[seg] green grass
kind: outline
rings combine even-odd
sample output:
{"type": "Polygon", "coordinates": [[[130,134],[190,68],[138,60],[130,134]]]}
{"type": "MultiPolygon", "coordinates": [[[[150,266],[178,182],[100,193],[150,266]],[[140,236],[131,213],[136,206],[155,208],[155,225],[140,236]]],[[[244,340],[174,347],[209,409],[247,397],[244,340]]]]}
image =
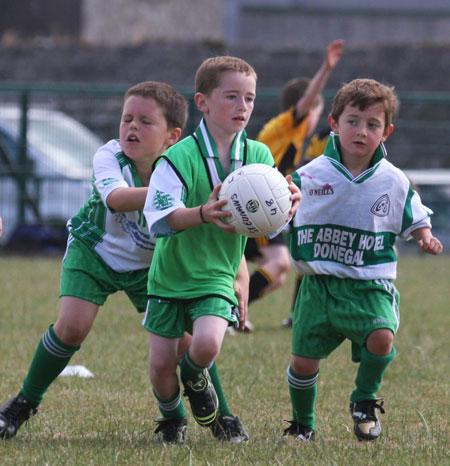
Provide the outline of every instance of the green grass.
{"type": "MultiPolygon", "coordinates": [[[[288,314],[293,286],[292,274],[285,287],[261,300],[250,309],[251,319],[257,329],[251,335],[226,336],[218,364],[233,413],[240,416],[251,436],[251,442],[233,446],[216,442],[208,430],[195,425],[189,412],[187,442],[182,446],[168,447],[157,444],[153,432],[158,412],[148,379],[148,335],[140,324],[141,316],[135,313],[124,294],[113,295],[101,310],[91,333],[70,364],[83,364],[95,374],[94,378],[61,377],[52,385],[37,415],[12,440],[0,442],[0,464],[17,465],[236,465],[437,465],[450,464],[448,350],[450,257],[401,256],[397,286],[401,294],[401,326],[396,340],[397,356],[387,372],[379,395],[385,398],[386,414],[382,416],[383,436],[375,443],[360,443],[353,436],[348,404],[357,366],[350,361],[350,345],[346,342],[321,365],[317,406],[317,435],[315,444],[280,443],[278,439],[291,412],[285,373],[290,357],[290,331],[281,329],[280,322],[288,314]]],[[[41,335],[57,316],[60,258],[30,258],[0,257],[2,276],[0,283],[0,404],[17,393],[41,335]]]]}

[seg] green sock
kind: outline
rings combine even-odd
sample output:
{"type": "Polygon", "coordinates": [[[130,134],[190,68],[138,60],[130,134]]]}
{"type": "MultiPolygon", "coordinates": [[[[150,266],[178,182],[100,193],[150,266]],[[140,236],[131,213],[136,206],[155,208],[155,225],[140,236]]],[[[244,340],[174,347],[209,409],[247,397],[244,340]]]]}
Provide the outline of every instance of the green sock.
{"type": "Polygon", "coordinates": [[[223,391],[223,389],[216,364],[214,361],[208,369],[209,374],[211,378],[212,383],[216,392],[219,402],[219,411],[220,415],[229,415],[231,414],[227,400],[223,391]]]}
{"type": "Polygon", "coordinates": [[[180,390],[173,396],[166,400],[159,398],[155,391],[153,390],[154,395],[157,399],[160,412],[164,418],[174,418],[179,419],[186,418],[186,413],[184,405],[180,395],[180,390]]]}
{"type": "Polygon", "coordinates": [[[317,386],[318,372],[312,375],[302,376],[296,375],[289,365],[287,372],[287,377],[292,407],[293,416],[293,420],[305,426],[315,430],[315,416],[314,411],[317,394],[317,386]]]}
{"type": "Polygon", "coordinates": [[[391,352],[389,355],[379,356],[372,354],[364,345],[361,351],[361,360],[355,382],[356,388],[352,393],[350,399],[352,402],[356,402],[376,398],[376,394],[381,386],[383,375],[388,366],[394,358],[396,353],[394,346],[391,352]]]}
{"type": "Polygon", "coordinates": [[[180,373],[182,381],[192,380],[207,367],[202,367],[193,362],[189,355],[189,348],[183,356],[180,362],[180,373]]]}
{"type": "Polygon", "coordinates": [[[80,347],[72,347],[65,344],[60,341],[54,332],[52,324],[42,338],[36,350],[27,374],[23,382],[20,392],[27,400],[36,407],[41,403],[48,388],[68,364],[72,356],[80,347]]]}

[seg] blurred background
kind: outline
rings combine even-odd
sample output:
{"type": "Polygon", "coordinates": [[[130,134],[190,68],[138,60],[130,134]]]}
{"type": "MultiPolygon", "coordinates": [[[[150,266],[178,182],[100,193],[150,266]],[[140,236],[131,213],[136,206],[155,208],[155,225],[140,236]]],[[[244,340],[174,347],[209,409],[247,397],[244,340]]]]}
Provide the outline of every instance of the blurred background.
{"type": "Polygon", "coordinates": [[[3,0],[0,21],[0,215],[3,219],[4,234],[0,240],[0,254],[22,251],[61,253],[65,242],[65,223],[89,197],[93,154],[102,143],[117,136],[123,94],[131,85],[144,80],[162,80],[176,87],[191,101],[187,135],[197,125],[199,116],[192,103],[194,74],[200,63],[210,56],[230,54],[247,60],[258,72],[258,90],[254,113],[247,133],[254,138],[263,124],[278,112],[281,87],[291,78],[301,76],[312,77],[322,63],[326,47],[334,38],[346,39],[344,56],[331,75],[324,92],[325,108],[319,128],[325,125],[332,98],[341,84],[358,77],[368,77],[395,86],[401,105],[394,132],[387,143],[388,157],[396,165],[405,170],[420,191],[424,203],[436,211],[433,221],[436,234],[450,246],[450,20],[450,2],[446,0],[380,0],[376,2],[355,0],[208,0],[3,0]]]}

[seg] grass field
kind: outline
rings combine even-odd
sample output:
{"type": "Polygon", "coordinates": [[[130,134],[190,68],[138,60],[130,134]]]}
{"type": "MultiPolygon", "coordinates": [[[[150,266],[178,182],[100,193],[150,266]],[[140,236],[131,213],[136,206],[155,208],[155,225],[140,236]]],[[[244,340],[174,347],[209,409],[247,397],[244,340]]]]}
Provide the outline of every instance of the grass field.
{"type": "MultiPolygon", "coordinates": [[[[317,434],[315,444],[281,443],[278,439],[291,415],[285,372],[290,356],[290,330],[280,329],[280,322],[288,314],[293,284],[293,275],[284,288],[262,299],[249,310],[256,329],[253,334],[226,337],[218,364],[233,413],[242,419],[251,437],[247,444],[235,445],[221,444],[214,440],[209,431],[196,425],[190,415],[186,444],[168,447],[157,444],[153,433],[158,412],[148,379],[148,337],[140,324],[141,316],[135,313],[123,293],[112,296],[101,310],[92,332],[70,363],[84,365],[95,374],[95,378],[59,377],[50,389],[37,415],[11,441],[0,441],[0,465],[13,465],[295,465],[450,465],[449,406],[449,361],[448,356],[450,256],[433,257],[401,256],[397,286],[401,294],[401,327],[395,343],[398,355],[387,372],[379,395],[385,398],[386,415],[382,415],[383,436],[375,443],[359,443],[353,435],[348,403],[357,366],[350,362],[350,346],[346,341],[321,367],[317,405],[317,434]]],[[[40,337],[57,315],[60,259],[0,257],[0,405],[17,393],[40,337]]]]}

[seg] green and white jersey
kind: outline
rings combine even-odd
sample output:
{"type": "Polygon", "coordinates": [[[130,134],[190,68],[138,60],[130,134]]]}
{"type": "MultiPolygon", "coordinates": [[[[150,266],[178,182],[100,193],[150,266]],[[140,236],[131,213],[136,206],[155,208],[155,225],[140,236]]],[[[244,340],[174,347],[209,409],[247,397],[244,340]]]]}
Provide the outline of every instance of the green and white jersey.
{"type": "MultiPolygon", "coordinates": [[[[151,234],[158,238],[149,274],[148,292],[151,297],[174,299],[193,299],[206,296],[220,296],[237,305],[233,285],[244,250],[247,238],[239,234],[229,234],[212,224],[204,224],[182,231],[174,231],[167,225],[166,217],[175,210],[184,207],[191,208],[206,203],[214,187],[223,182],[227,174],[220,162],[215,144],[202,120],[195,133],[169,148],[158,162],[152,176],[144,210],[151,234]]],[[[230,152],[231,172],[249,163],[263,163],[274,167],[274,160],[267,146],[256,141],[246,139],[246,132],[237,133],[230,152]]]]}
{"type": "Polygon", "coordinates": [[[293,180],[300,188],[303,196],[300,206],[293,219],[290,240],[290,252],[296,272],[305,275],[320,274],[333,275],[340,278],[350,278],[363,280],[396,278],[397,259],[394,249],[394,243],[397,236],[406,239],[410,239],[410,233],[418,228],[431,226],[429,217],[433,212],[422,204],[419,195],[413,190],[407,177],[397,168],[385,159],[386,154],[384,145],[380,145],[374,155],[371,166],[355,178],[341,162],[339,151],[340,144],[338,135],[331,133],[324,154],[297,170],[293,176],[293,180]]]}
{"type": "Polygon", "coordinates": [[[117,212],[107,206],[106,199],[111,192],[120,187],[139,187],[143,186],[137,175],[133,161],[123,154],[119,140],[112,140],[100,147],[93,158],[93,192],[89,199],[76,215],[69,220],[67,225],[70,234],[69,243],[72,236],[82,241],[97,252],[106,263],[116,272],[126,272],[148,268],[152,258],[156,239],[150,236],[146,221],[142,211],[122,212],[117,212]]]}

